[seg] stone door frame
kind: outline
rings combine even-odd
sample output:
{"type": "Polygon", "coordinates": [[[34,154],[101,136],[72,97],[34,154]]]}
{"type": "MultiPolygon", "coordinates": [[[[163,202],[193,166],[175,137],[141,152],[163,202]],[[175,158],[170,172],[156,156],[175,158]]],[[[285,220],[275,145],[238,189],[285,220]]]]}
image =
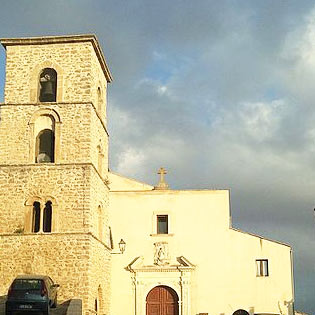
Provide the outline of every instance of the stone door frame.
{"type": "MultiPolygon", "coordinates": [[[[191,279],[192,273],[195,268],[193,265],[187,266],[180,265],[164,266],[139,266],[134,260],[134,263],[126,268],[131,273],[135,306],[135,315],[146,315],[146,299],[149,292],[156,286],[167,286],[173,289],[176,293],[179,299],[178,301],[179,305],[179,315],[191,315],[191,279]]],[[[140,263],[141,265],[141,258],[140,263]]]]}

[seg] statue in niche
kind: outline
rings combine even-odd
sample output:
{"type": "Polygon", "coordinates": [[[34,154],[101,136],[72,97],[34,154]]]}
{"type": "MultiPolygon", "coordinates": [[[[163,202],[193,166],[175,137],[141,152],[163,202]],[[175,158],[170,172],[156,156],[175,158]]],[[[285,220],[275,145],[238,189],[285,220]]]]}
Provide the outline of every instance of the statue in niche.
{"type": "Polygon", "coordinates": [[[168,242],[158,242],[156,243],[154,243],[155,249],[154,260],[154,264],[160,266],[168,265],[169,263],[168,242]]]}

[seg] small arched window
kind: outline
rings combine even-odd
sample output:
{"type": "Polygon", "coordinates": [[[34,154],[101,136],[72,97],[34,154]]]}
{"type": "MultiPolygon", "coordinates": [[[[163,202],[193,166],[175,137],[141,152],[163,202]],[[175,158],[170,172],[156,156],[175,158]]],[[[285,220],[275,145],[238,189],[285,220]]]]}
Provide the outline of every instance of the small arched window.
{"type": "Polygon", "coordinates": [[[46,68],[42,70],[42,71],[39,78],[39,101],[42,102],[56,102],[57,86],[57,73],[54,69],[50,68],[46,68]]]}
{"type": "Polygon", "coordinates": [[[32,228],[32,232],[36,233],[39,232],[40,228],[40,203],[37,201],[36,200],[33,204],[33,217],[32,228]]]}
{"type": "Polygon", "coordinates": [[[97,102],[98,106],[97,107],[99,108],[97,108],[100,115],[102,114],[102,92],[100,87],[98,87],[97,92],[97,102]]]}
{"type": "Polygon", "coordinates": [[[43,231],[46,232],[51,232],[52,228],[52,203],[51,201],[47,201],[43,210],[43,231]]]}
{"type": "Polygon", "coordinates": [[[97,164],[98,171],[101,177],[103,172],[104,155],[103,150],[101,145],[99,145],[97,146],[98,156],[98,166],[97,164]]]}
{"type": "Polygon", "coordinates": [[[103,241],[103,217],[102,208],[99,204],[98,209],[98,236],[101,241],[103,241]]]}
{"type": "Polygon", "coordinates": [[[52,163],[54,162],[54,158],[55,152],[54,153],[55,144],[55,140],[54,131],[50,129],[44,129],[39,132],[36,139],[36,162],[39,163],[52,163]]]}
{"type": "Polygon", "coordinates": [[[41,232],[50,233],[52,230],[52,203],[53,202],[49,201],[46,202],[44,207],[42,206],[40,202],[36,201],[33,204],[33,213],[32,232],[34,233],[41,232]]]}
{"type": "Polygon", "coordinates": [[[100,312],[96,314],[103,314],[103,297],[101,285],[99,285],[98,290],[98,297],[97,299],[98,303],[96,312],[97,311],[100,312]]]}

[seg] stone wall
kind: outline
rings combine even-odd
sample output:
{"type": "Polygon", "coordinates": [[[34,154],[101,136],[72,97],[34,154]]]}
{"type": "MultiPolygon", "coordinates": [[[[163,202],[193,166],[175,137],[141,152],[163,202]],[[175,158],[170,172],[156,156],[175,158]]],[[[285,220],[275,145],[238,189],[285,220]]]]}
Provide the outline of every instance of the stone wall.
{"type": "Polygon", "coordinates": [[[94,87],[92,93],[92,101],[96,108],[101,118],[106,125],[107,119],[107,114],[106,116],[107,106],[107,81],[99,63],[96,55],[94,51],[92,54],[92,64],[91,62],[92,70],[92,86],[94,87]],[[99,97],[97,89],[100,88],[101,95],[99,97]]]}
{"type": "Polygon", "coordinates": [[[91,42],[82,42],[78,43],[61,43],[45,45],[35,45],[7,46],[6,73],[5,98],[5,103],[29,103],[34,101],[38,98],[39,74],[43,68],[50,67],[56,70],[58,75],[57,79],[58,93],[57,101],[68,102],[82,102],[91,101],[92,93],[92,68],[91,63],[93,48],[91,42]]]}
{"type": "MultiPolygon", "coordinates": [[[[98,309],[98,315],[106,315],[110,314],[109,307],[110,309],[111,291],[110,289],[111,285],[110,279],[111,267],[111,256],[108,251],[104,250],[105,246],[102,243],[95,239],[93,239],[91,243],[90,259],[91,263],[89,271],[90,287],[89,286],[90,291],[88,295],[88,305],[95,305],[95,299],[97,299],[98,309]]],[[[88,313],[93,315],[93,312],[88,313]]]]}
{"type": "MultiPolygon", "coordinates": [[[[95,314],[95,299],[99,305],[98,314],[109,314],[111,257],[110,252],[110,236],[108,224],[108,189],[107,185],[108,165],[108,134],[106,128],[106,87],[111,77],[95,37],[90,35],[83,36],[2,40],[7,49],[6,70],[5,103],[0,105],[0,284],[0,293],[5,294],[11,282],[16,275],[26,273],[37,273],[46,274],[61,285],[59,294],[60,302],[74,298],[82,298],[84,315],[95,314]],[[57,73],[57,93],[56,102],[39,102],[39,77],[43,68],[53,68],[57,73]],[[33,233],[33,205],[36,200],[43,206],[50,200],[52,204],[52,233],[33,233]],[[36,138],[40,131],[47,128],[53,131],[55,147],[54,163],[36,163],[38,148],[36,138]]],[[[41,209],[40,222],[44,222],[41,209]]]]}
{"type": "Polygon", "coordinates": [[[1,117],[0,128],[0,138],[4,140],[0,142],[0,164],[18,164],[35,163],[35,155],[36,135],[33,130],[33,122],[40,113],[47,115],[54,115],[60,119],[60,123],[56,121],[56,128],[58,128],[58,135],[56,129],[55,140],[55,161],[58,163],[78,163],[91,162],[98,168],[98,145],[102,147],[104,157],[102,169],[106,172],[108,168],[107,148],[108,144],[108,137],[104,126],[98,117],[92,104],[88,103],[73,104],[63,103],[64,104],[46,105],[38,105],[34,104],[22,105],[0,105],[0,112],[1,117]]]}
{"type": "Polygon", "coordinates": [[[13,279],[20,274],[40,274],[49,275],[56,283],[60,284],[60,288],[58,292],[58,304],[75,297],[82,299],[83,303],[84,314],[94,314],[90,310],[94,310],[94,301],[97,295],[99,285],[103,289],[102,314],[108,314],[109,302],[108,293],[109,289],[110,255],[106,247],[98,241],[91,234],[51,233],[53,234],[11,235],[0,235],[0,295],[5,295],[13,279]]]}
{"type": "Polygon", "coordinates": [[[99,118],[96,111],[92,111],[91,116],[91,141],[90,158],[93,162],[100,173],[101,176],[105,178],[107,175],[109,165],[108,160],[108,136],[106,132],[105,126],[99,118]],[[100,167],[100,163],[102,164],[100,167]]]}
{"type": "MultiPolygon", "coordinates": [[[[59,165],[47,164],[39,164],[35,165],[0,166],[0,200],[1,208],[0,233],[12,233],[23,227],[26,233],[31,231],[32,205],[35,200],[44,201],[51,200],[53,203],[53,221],[54,231],[61,232],[76,232],[89,231],[96,235],[97,225],[96,212],[98,204],[102,204],[105,212],[107,211],[108,199],[106,190],[107,188],[92,165],[86,164],[59,165]]],[[[103,224],[107,224],[107,219],[105,219],[103,224]]]]}
{"type": "Polygon", "coordinates": [[[91,225],[90,229],[96,237],[101,239],[106,245],[110,245],[109,242],[109,230],[108,209],[109,205],[108,188],[104,183],[102,179],[96,172],[91,172],[90,183],[90,207],[91,211],[89,212],[90,216],[89,221],[91,225]],[[100,228],[99,223],[100,217],[99,219],[98,209],[100,205],[101,211],[102,233],[98,229],[100,228]],[[102,236],[100,238],[100,233],[102,236]]]}

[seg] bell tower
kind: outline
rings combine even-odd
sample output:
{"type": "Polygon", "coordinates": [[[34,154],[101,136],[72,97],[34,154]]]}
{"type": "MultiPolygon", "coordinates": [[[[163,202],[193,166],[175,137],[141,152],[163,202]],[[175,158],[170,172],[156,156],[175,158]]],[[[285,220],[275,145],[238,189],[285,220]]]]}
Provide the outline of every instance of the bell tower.
{"type": "Polygon", "coordinates": [[[99,44],[94,35],[1,39],[1,44],[6,48],[6,68],[5,101],[0,106],[0,288],[0,294],[4,295],[14,277],[20,274],[30,273],[47,275],[60,284],[59,301],[64,301],[74,297],[82,299],[84,314],[107,314],[109,306],[110,252],[111,248],[108,221],[108,188],[107,184],[108,162],[108,134],[106,125],[107,84],[111,82],[112,78],[99,44]]]}

